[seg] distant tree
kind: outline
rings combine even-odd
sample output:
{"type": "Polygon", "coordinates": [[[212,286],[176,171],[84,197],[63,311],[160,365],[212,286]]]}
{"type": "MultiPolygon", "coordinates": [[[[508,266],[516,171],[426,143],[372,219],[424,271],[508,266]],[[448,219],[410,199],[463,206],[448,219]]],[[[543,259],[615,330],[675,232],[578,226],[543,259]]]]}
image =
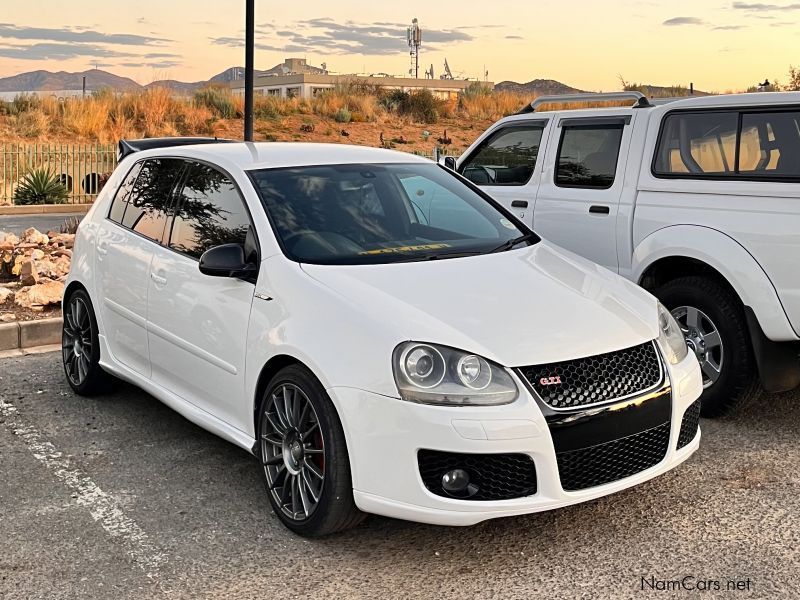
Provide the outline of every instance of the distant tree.
{"type": "Polygon", "coordinates": [[[800,68],[795,68],[794,66],[790,66],[789,73],[789,80],[788,84],[783,88],[787,91],[800,91],[800,68]]]}

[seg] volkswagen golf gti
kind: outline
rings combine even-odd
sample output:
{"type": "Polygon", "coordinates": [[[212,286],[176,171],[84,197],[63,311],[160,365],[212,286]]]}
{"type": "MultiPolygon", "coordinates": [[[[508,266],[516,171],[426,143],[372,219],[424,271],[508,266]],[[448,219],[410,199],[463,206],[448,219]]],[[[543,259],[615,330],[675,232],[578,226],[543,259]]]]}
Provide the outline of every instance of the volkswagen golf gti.
{"type": "Polygon", "coordinates": [[[79,228],[64,298],[63,363],[68,383],[78,395],[98,393],[117,377],[140,387],[193,422],[257,456],[274,513],[291,531],[316,537],[354,526],[368,513],[442,525],[469,525],[491,518],[535,512],[577,503],[637,485],[677,466],[698,448],[701,372],[674,318],[647,292],[603,268],[543,240],[473,184],[426,159],[394,151],[338,145],[225,143],[199,139],[121,142],[120,163],[79,228]]]}

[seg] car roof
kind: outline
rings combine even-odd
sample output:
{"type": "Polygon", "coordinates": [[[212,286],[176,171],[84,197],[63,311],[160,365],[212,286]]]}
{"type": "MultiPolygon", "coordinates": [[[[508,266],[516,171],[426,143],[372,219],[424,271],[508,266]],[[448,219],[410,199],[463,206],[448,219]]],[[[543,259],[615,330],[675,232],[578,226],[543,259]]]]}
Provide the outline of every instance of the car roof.
{"type": "Polygon", "coordinates": [[[432,164],[429,159],[409,153],[369,147],[327,143],[279,142],[237,142],[227,143],[163,147],[156,150],[150,150],[134,153],[134,157],[141,158],[164,156],[173,156],[200,160],[230,167],[235,166],[244,170],[331,164],[392,163],[413,163],[432,164]]]}

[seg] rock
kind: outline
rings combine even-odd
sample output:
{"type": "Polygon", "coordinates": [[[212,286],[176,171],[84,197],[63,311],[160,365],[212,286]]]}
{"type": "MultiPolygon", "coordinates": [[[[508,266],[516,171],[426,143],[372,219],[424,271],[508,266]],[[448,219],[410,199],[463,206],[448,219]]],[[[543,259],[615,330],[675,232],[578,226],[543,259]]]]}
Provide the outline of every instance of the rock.
{"type": "Polygon", "coordinates": [[[30,258],[34,260],[41,260],[45,255],[44,251],[40,249],[36,249],[31,252],[30,258]]]}
{"type": "Polygon", "coordinates": [[[0,304],[4,303],[10,296],[12,296],[14,292],[10,289],[4,287],[0,287],[0,304]]]}
{"type": "Polygon", "coordinates": [[[68,248],[73,248],[74,242],[75,234],[59,234],[49,239],[51,244],[64,246],[68,248]]]}
{"type": "Polygon", "coordinates": [[[49,240],[48,236],[40,232],[32,227],[25,230],[23,234],[22,240],[24,243],[28,243],[40,245],[44,245],[48,244],[49,240]]]}
{"type": "Polygon", "coordinates": [[[22,255],[18,255],[14,257],[12,269],[11,270],[13,275],[18,276],[20,275],[23,261],[28,259],[22,255]]]}
{"type": "Polygon", "coordinates": [[[22,284],[28,286],[36,285],[39,281],[40,273],[36,262],[29,258],[24,258],[20,265],[20,270],[19,277],[22,284]]]}
{"type": "Polygon", "coordinates": [[[20,242],[19,237],[14,234],[7,233],[2,241],[3,247],[8,246],[12,248],[20,242]]]}
{"type": "Polygon", "coordinates": [[[4,322],[6,323],[16,321],[16,315],[12,313],[5,313],[1,315],[0,316],[0,322],[4,322]]]}
{"type": "Polygon", "coordinates": [[[61,303],[64,288],[64,284],[59,281],[47,281],[47,282],[25,287],[16,292],[14,299],[15,303],[24,308],[29,308],[40,307],[48,305],[57,305],[61,303]]]}
{"type": "Polygon", "coordinates": [[[71,258],[72,254],[72,250],[60,248],[58,248],[51,253],[52,256],[60,257],[62,256],[66,257],[71,258]]]}

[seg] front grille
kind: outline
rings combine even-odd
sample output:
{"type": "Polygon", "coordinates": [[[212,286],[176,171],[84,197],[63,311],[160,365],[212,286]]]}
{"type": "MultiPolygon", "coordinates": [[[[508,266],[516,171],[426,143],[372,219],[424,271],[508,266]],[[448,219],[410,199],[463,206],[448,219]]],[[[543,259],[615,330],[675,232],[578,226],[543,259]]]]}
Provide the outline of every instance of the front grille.
{"type": "Polygon", "coordinates": [[[699,422],[701,406],[701,400],[698,399],[686,409],[682,421],[680,432],[678,437],[677,448],[678,450],[689,444],[695,438],[699,426],[699,422]]]}
{"type": "Polygon", "coordinates": [[[535,465],[531,457],[523,454],[467,454],[446,452],[422,449],[418,453],[418,462],[420,474],[427,489],[438,496],[452,497],[442,487],[442,478],[445,473],[454,469],[463,469],[469,474],[471,483],[478,489],[473,495],[462,499],[475,500],[501,500],[524,497],[535,494],[537,490],[537,482],[535,465]]]}
{"type": "Polygon", "coordinates": [[[668,422],[656,427],[622,438],[585,448],[557,453],[556,456],[562,488],[567,491],[576,491],[612,482],[638,473],[659,463],[666,455],[670,433],[670,423],[668,422]]]}
{"type": "Polygon", "coordinates": [[[568,409],[601,403],[645,392],[657,386],[664,378],[657,351],[653,342],[649,342],[626,349],[584,358],[549,364],[521,367],[519,371],[546,404],[557,409],[568,409]]]}

